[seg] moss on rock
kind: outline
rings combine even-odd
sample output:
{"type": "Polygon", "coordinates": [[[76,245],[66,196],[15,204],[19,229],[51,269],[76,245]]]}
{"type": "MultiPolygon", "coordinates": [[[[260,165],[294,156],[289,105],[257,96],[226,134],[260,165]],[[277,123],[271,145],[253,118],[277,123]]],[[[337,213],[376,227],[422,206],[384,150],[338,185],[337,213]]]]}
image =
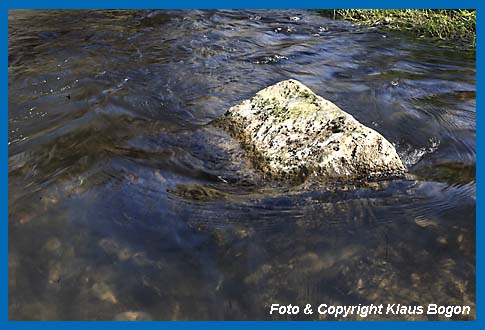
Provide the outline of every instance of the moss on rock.
{"type": "Polygon", "coordinates": [[[252,158],[254,164],[269,177],[278,179],[301,180],[309,176],[326,181],[348,181],[395,176],[399,176],[405,173],[405,169],[392,144],[375,131],[361,124],[350,115],[329,101],[315,94],[306,86],[295,80],[286,80],[259,91],[251,100],[246,100],[231,108],[220,118],[213,123],[224,129],[241,142],[252,158]]]}

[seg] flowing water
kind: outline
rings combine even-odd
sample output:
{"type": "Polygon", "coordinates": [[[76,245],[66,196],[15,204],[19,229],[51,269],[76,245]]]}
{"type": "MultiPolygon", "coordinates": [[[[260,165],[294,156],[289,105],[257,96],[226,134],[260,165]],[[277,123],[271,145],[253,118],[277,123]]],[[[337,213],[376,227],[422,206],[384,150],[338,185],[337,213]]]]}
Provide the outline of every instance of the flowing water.
{"type": "MultiPolygon", "coordinates": [[[[475,197],[476,121],[475,52],[451,44],[361,27],[323,17],[313,11],[10,11],[9,16],[9,147],[9,319],[198,319],[333,319],[324,315],[269,316],[270,304],[350,305],[399,303],[405,305],[470,305],[473,313],[455,318],[475,318],[475,197]],[[209,123],[231,106],[269,85],[288,78],[296,78],[386,137],[395,146],[411,174],[408,178],[353,187],[307,182],[297,185],[265,180],[252,165],[236,141],[209,123]]],[[[376,318],[436,318],[432,315],[391,315],[376,318]]]]}

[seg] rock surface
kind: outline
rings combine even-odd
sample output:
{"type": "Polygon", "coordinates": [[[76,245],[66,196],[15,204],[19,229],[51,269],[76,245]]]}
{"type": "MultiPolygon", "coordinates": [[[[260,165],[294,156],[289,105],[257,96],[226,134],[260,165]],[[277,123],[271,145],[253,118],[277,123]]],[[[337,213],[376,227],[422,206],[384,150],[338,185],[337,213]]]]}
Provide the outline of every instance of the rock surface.
{"type": "Polygon", "coordinates": [[[372,179],[404,175],[405,169],[393,145],[377,132],[361,124],[349,114],[345,112],[329,101],[315,94],[306,86],[295,80],[285,80],[259,91],[254,97],[230,108],[222,117],[214,121],[215,125],[224,129],[232,136],[239,140],[251,156],[255,166],[271,178],[280,179],[301,180],[308,176],[313,176],[322,181],[346,181],[372,179]]]}

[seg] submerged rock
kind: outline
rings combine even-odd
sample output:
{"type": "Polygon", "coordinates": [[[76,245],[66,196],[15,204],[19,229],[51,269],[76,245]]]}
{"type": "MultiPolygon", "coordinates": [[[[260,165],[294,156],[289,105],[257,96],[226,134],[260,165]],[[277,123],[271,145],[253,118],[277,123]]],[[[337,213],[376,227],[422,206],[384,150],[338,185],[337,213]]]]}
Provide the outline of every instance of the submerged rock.
{"type": "Polygon", "coordinates": [[[255,166],[271,178],[280,179],[301,180],[308,176],[313,176],[320,180],[329,181],[345,181],[400,176],[405,173],[405,169],[393,145],[377,132],[361,124],[353,117],[329,101],[315,94],[306,86],[295,80],[285,80],[260,91],[252,98],[232,107],[220,118],[212,122],[217,126],[223,128],[240,141],[251,156],[255,166]]]}
{"type": "Polygon", "coordinates": [[[128,312],[124,312],[117,314],[114,318],[114,320],[119,321],[148,321],[152,320],[152,318],[148,313],[141,311],[126,311],[128,312]]]}

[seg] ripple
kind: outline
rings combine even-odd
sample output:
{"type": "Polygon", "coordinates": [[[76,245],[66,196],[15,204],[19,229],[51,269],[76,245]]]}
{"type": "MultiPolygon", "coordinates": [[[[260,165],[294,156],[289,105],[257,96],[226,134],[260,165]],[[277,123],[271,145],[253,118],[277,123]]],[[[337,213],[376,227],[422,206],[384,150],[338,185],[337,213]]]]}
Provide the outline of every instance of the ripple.
{"type": "Polygon", "coordinates": [[[267,319],[266,307],[276,301],[299,303],[419,303],[475,304],[476,124],[475,52],[468,50],[450,50],[430,41],[356,26],[303,10],[160,10],[156,11],[9,11],[9,120],[8,124],[9,226],[9,319],[113,319],[117,320],[178,319],[267,319]],[[254,167],[240,144],[209,123],[234,105],[270,84],[289,78],[298,79],[392,141],[410,173],[405,180],[344,184],[324,184],[308,181],[298,185],[266,180],[254,167]]]}

